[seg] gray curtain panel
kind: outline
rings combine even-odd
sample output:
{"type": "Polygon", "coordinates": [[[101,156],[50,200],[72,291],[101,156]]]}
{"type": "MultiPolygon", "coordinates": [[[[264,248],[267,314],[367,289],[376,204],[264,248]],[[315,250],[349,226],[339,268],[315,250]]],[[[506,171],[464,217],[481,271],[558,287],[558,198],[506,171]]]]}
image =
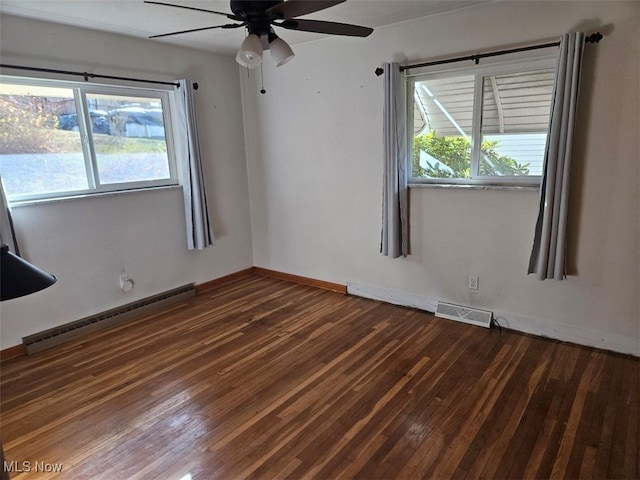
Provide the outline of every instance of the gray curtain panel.
{"type": "Polygon", "coordinates": [[[572,143],[578,98],[581,65],[585,36],[581,31],[564,35],[560,41],[559,54],[556,70],[555,85],[551,110],[551,119],[547,138],[540,198],[540,205],[528,273],[535,273],[537,280],[551,279],[561,280],[566,277],[565,263],[566,235],[572,143]]]}
{"type": "Polygon", "coordinates": [[[4,186],[2,182],[2,178],[0,176],[0,244],[4,244],[8,245],[10,251],[19,256],[20,256],[20,252],[15,232],[12,218],[10,205],[7,200],[4,186]]]}
{"type": "Polygon", "coordinates": [[[192,83],[187,80],[178,80],[179,86],[176,91],[177,129],[175,137],[178,171],[183,189],[186,221],[187,246],[189,250],[201,250],[213,244],[214,239],[208,210],[198,136],[195,119],[195,109],[192,83]]]}
{"type": "Polygon", "coordinates": [[[384,155],[383,188],[382,223],[380,253],[391,258],[409,255],[409,235],[407,167],[406,118],[406,83],[397,63],[385,63],[384,67],[384,86],[383,133],[384,155]]]}

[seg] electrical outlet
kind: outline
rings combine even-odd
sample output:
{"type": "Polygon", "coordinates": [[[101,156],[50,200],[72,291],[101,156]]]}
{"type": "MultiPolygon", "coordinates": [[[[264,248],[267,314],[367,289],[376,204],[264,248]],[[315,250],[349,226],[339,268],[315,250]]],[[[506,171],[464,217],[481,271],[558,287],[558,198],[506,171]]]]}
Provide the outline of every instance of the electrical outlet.
{"type": "Polygon", "coordinates": [[[468,280],[468,289],[471,290],[478,290],[479,288],[479,277],[474,275],[469,275],[468,280]]]}

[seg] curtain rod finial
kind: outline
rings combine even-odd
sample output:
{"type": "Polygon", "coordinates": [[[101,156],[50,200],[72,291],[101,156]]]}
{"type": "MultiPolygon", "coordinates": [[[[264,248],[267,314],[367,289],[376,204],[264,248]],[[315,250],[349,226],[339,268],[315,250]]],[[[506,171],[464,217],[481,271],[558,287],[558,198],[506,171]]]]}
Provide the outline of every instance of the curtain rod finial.
{"type": "Polygon", "coordinates": [[[599,43],[599,42],[603,37],[603,35],[599,32],[595,32],[595,33],[588,35],[585,39],[586,42],[593,43],[599,43]]]}

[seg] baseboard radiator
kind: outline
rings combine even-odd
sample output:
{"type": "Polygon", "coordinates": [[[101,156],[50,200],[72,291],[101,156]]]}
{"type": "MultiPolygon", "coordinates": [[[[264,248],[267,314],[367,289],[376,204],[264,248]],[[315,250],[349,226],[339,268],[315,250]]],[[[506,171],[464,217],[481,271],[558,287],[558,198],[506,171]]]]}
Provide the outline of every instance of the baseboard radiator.
{"type": "Polygon", "coordinates": [[[183,301],[196,295],[195,284],[190,284],[133,302],[113,309],[62,325],[22,338],[27,354],[32,354],[46,349],[89,334],[119,325],[136,318],[143,314],[149,313],[172,304],[183,301]]]}

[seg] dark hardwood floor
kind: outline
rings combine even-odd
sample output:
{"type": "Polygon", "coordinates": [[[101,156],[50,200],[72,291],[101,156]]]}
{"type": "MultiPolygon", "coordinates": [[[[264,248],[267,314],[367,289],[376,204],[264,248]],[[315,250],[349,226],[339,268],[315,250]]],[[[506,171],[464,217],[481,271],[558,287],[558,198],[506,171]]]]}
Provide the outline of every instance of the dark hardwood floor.
{"type": "Polygon", "coordinates": [[[176,480],[310,478],[322,479],[443,478],[640,478],[639,456],[639,359],[496,329],[488,330],[438,318],[422,312],[254,275],[112,330],[31,356],[5,361],[1,367],[1,435],[12,479],[159,479],[176,480]],[[35,470],[61,468],[61,472],[35,470]]]}

